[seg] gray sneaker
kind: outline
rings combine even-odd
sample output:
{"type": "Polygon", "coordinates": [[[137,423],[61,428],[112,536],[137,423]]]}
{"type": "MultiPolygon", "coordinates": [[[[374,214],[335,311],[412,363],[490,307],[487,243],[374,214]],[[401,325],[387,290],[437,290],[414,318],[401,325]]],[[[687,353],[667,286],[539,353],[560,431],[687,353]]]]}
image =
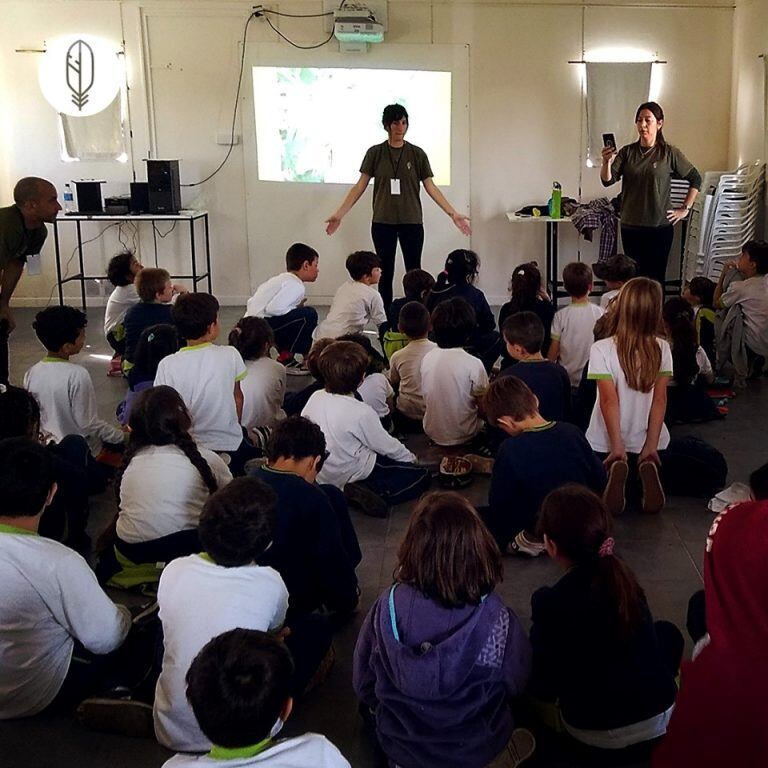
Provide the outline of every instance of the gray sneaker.
{"type": "Polygon", "coordinates": [[[343,491],[348,503],[352,504],[359,508],[364,514],[376,518],[386,518],[389,514],[389,507],[384,499],[360,482],[346,483],[343,491]]]}

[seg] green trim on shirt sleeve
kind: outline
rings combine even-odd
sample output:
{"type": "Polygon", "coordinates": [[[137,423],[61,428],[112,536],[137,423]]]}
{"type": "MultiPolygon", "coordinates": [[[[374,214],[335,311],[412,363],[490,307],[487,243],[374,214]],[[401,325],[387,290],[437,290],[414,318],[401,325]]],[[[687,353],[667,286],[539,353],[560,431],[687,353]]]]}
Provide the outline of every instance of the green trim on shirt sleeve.
{"type": "Polygon", "coordinates": [[[673,372],[671,371],[659,371],[658,375],[657,373],[657,378],[665,377],[669,377],[673,376],[673,372]]]}
{"type": "Polygon", "coordinates": [[[235,382],[239,382],[243,380],[247,377],[247,371],[245,371],[235,377],[235,382]]]}
{"type": "Polygon", "coordinates": [[[551,340],[554,340],[559,341],[561,337],[561,335],[559,334],[551,334],[550,336],[551,340]]]}
{"type": "Polygon", "coordinates": [[[613,378],[610,373],[588,373],[587,378],[589,380],[612,380],[613,378]]]}

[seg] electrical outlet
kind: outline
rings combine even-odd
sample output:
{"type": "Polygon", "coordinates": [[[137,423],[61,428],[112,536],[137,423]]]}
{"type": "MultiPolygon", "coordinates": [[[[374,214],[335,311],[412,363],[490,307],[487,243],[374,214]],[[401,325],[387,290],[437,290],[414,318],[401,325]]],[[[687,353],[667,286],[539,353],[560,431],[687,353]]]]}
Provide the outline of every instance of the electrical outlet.
{"type": "Polygon", "coordinates": [[[215,137],[216,144],[225,146],[229,146],[230,142],[234,146],[240,144],[240,134],[236,133],[235,132],[234,137],[229,129],[228,131],[217,131],[215,137]]]}
{"type": "Polygon", "coordinates": [[[252,7],[252,12],[257,18],[259,17],[263,17],[263,9],[264,11],[263,5],[256,5],[252,7]]]}

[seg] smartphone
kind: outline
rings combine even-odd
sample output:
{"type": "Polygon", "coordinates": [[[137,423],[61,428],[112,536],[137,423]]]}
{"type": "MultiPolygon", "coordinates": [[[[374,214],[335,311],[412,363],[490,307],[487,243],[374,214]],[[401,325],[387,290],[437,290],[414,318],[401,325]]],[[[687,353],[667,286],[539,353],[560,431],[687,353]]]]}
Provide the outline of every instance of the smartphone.
{"type": "Polygon", "coordinates": [[[616,150],[616,142],[615,137],[613,133],[603,133],[602,136],[603,142],[603,146],[613,148],[611,149],[616,150]]]}

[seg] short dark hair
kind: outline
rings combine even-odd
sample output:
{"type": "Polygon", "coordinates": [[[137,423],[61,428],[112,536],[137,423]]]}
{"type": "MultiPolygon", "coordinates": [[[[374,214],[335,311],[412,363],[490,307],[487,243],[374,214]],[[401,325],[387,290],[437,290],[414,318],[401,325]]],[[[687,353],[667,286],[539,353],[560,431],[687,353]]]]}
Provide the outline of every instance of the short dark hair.
{"type": "Polygon", "coordinates": [[[745,243],[742,248],[743,252],[748,256],[749,260],[756,265],[756,270],[758,274],[764,274],[768,273],[768,244],[764,241],[752,240],[745,243]]]}
{"type": "Polygon", "coordinates": [[[249,316],[240,319],[229,334],[229,345],[235,347],[240,353],[244,360],[256,360],[268,354],[268,348],[265,354],[265,347],[271,347],[274,342],[274,334],[271,327],[263,318],[249,316]]]}
{"type": "Polygon", "coordinates": [[[292,416],[280,421],[274,427],[268,440],[266,454],[268,460],[271,464],[281,458],[303,459],[309,457],[324,456],[326,449],[326,440],[320,427],[309,419],[301,416],[292,416]]]}
{"type": "Polygon", "coordinates": [[[40,410],[38,402],[32,394],[25,389],[8,385],[4,389],[0,388],[0,440],[15,437],[28,437],[35,440],[40,426],[40,410]]]}
{"type": "Polygon", "coordinates": [[[135,258],[133,252],[128,249],[117,254],[110,259],[107,269],[107,278],[115,287],[127,286],[134,282],[134,276],[131,270],[131,264],[135,258]]]}
{"type": "Polygon", "coordinates": [[[768,500],[768,462],[751,473],[749,479],[749,485],[755,500],[768,500]]]}
{"type": "Polygon", "coordinates": [[[355,392],[359,386],[364,376],[370,361],[368,354],[358,343],[349,341],[336,341],[323,350],[319,357],[318,366],[326,391],[336,394],[350,394],[355,392]]]}
{"type": "Polygon", "coordinates": [[[545,330],[541,320],[534,312],[526,311],[512,314],[504,321],[502,330],[505,341],[511,344],[516,344],[522,347],[529,353],[536,353],[541,351],[545,336],[545,330]]]}
{"type": "Polygon", "coordinates": [[[87,324],[87,317],[83,312],[76,308],[66,305],[61,306],[51,306],[37,313],[33,327],[38,338],[46,349],[53,352],[57,352],[67,343],[74,343],[80,332],[87,324]]]}
{"type": "Polygon", "coordinates": [[[172,318],[180,335],[185,339],[198,339],[205,335],[210,325],[216,322],[219,309],[219,302],[213,295],[206,293],[187,293],[179,296],[172,308],[172,318]]]}
{"type": "Polygon", "coordinates": [[[566,292],[573,297],[582,297],[588,294],[593,281],[593,274],[591,268],[586,264],[582,262],[571,262],[564,267],[563,272],[563,282],[566,292]]]}
{"type": "Polygon", "coordinates": [[[371,274],[375,268],[380,267],[380,259],[375,253],[368,251],[357,251],[352,253],[347,257],[345,266],[352,279],[358,281],[364,277],[371,274]]]}
{"type": "Polygon", "coordinates": [[[703,276],[698,276],[691,279],[687,286],[690,294],[699,298],[702,305],[711,307],[713,304],[716,285],[712,280],[703,276]]]}
{"type": "Polygon", "coordinates": [[[166,283],[171,279],[170,274],[167,270],[159,268],[144,267],[136,277],[135,282],[136,290],[141,300],[145,302],[154,302],[158,293],[162,293],[165,289],[166,283]]]}
{"type": "Polygon", "coordinates": [[[318,364],[320,356],[327,347],[336,342],[336,339],[324,337],[315,341],[305,359],[307,368],[312,376],[320,383],[324,383],[318,364]]]}
{"type": "Polygon", "coordinates": [[[294,243],[288,249],[286,253],[286,267],[288,271],[299,271],[305,262],[312,263],[319,258],[318,252],[306,244],[300,243],[294,243]]]}
{"type": "Polygon", "coordinates": [[[198,531],[202,547],[217,564],[227,567],[238,567],[254,562],[265,550],[272,539],[275,527],[277,495],[267,484],[253,477],[239,477],[209,496],[203,507],[199,523],[198,531]]]}
{"type": "Polygon", "coordinates": [[[473,308],[464,298],[454,297],[441,302],[433,310],[431,318],[434,338],[440,348],[454,348],[461,347],[467,344],[476,325],[476,316],[473,308]]]}
{"type": "Polygon", "coordinates": [[[49,185],[54,186],[48,180],[38,177],[24,177],[18,181],[14,187],[13,193],[14,203],[21,208],[28,202],[37,201],[43,196],[43,185],[49,185]]]}
{"type": "Polygon", "coordinates": [[[483,409],[487,420],[490,425],[496,427],[500,418],[505,416],[510,418],[514,421],[519,421],[539,413],[536,398],[531,389],[520,379],[513,375],[498,376],[489,386],[483,397],[483,409]]]}
{"type": "Polygon", "coordinates": [[[187,697],[201,729],[211,742],[225,748],[244,747],[266,739],[290,696],[294,667],[291,655],[284,642],[269,633],[250,629],[236,628],[215,637],[206,644],[192,662],[186,675],[187,697]]]}
{"type": "Polygon", "coordinates": [[[422,301],[425,294],[434,288],[436,282],[433,276],[428,272],[422,269],[410,269],[404,275],[402,281],[405,297],[410,300],[422,301]]]}
{"type": "Polygon", "coordinates": [[[617,254],[601,262],[599,261],[592,265],[593,274],[600,279],[613,282],[625,282],[636,276],[636,272],[637,266],[635,261],[629,257],[623,254],[617,254]]]}
{"type": "Polygon", "coordinates": [[[470,503],[464,496],[454,492],[431,492],[420,499],[411,515],[409,526],[399,548],[394,576],[396,582],[407,584],[446,607],[457,607],[469,604],[476,605],[503,579],[503,569],[500,552],[494,540],[470,503]]]}
{"type": "Polygon", "coordinates": [[[9,517],[34,517],[42,511],[54,481],[52,458],[47,450],[37,442],[27,437],[14,437],[0,441],[0,497],[2,501],[3,515],[9,517]]]}
{"type": "Polygon", "coordinates": [[[410,301],[401,308],[398,319],[398,327],[399,331],[411,339],[420,338],[426,336],[429,330],[430,322],[430,315],[425,305],[418,301],[410,301]]]}
{"type": "Polygon", "coordinates": [[[397,104],[390,104],[385,107],[382,114],[382,124],[385,129],[388,129],[392,122],[396,122],[404,118],[408,121],[408,113],[404,106],[397,104]]]}

